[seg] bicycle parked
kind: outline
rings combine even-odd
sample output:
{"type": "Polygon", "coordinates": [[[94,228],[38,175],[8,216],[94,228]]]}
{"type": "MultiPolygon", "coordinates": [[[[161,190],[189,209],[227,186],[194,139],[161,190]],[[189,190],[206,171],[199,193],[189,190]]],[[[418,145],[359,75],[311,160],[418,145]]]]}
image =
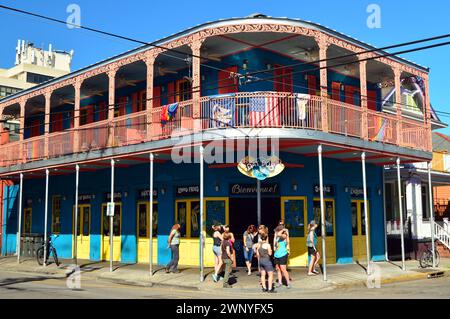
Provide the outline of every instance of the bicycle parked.
{"type": "MultiPolygon", "coordinates": [[[[46,265],[48,265],[49,264],[50,254],[52,255],[55,263],[58,267],[60,264],[57,255],[56,249],[53,244],[53,241],[59,236],[54,236],[54,239],[52,239],[52,236],[49,236],[47,241],[46,256],[46,265]]],[[[44,242],[41,247],[39,247],[36,251],[36,255],[38,264],[42,266],[44,262],[44,248],[45,242],[44,242]]]]}
{"type": "MultiPolygon", "coordinates": [[[[419,261],[421,269],[422,268],[428,268],[433,267],[433,256],[432,249],[427,246],[427,248],[422,254],[419,261]]],[[[435,251],[435,264],[436,268],[438,266],[440,261],[440,257],[439,253],[436,248],[435,251]]]]}

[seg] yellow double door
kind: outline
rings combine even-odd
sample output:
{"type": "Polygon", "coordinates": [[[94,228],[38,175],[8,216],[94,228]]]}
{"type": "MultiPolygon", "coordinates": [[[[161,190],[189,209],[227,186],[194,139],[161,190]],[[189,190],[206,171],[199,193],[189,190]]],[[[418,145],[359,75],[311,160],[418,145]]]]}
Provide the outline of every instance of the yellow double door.
{"type": "MultiPolygon", "coordinates": [[[[353,200],[351,203],[352,227],[352,234],[353,256],[353,260],[356,262],[366,262],[367,255],[366,250],[366,238],[365,219],[364,200],[353,200]]],[[[366,208],[369,213],[369,207],[366,208]]],[[[370,216],[370,212],[368,215],[368,217],[370,216]]]]}
{"type": "MultiPolygon", "coordinates": [[[[122,203],[115,203],[114,209],[113,226],[113,261],[120,261],[121,255],[121,243],[122,203]]],[[[101,243],[101,259],[106,261],[110,261],[111,246],[110,241],[110,218],[107,214],[107,204],[102,204],[102,213],[101,232],[102,236],[101,243]]]]}
{"type": "MultiPolygon", "coordinates": [[[[334,199],[324,199],[325,209],[325,230],[326,234],[325,238],[326,252],[326,259],[327,263],[332,264],[336,263],[336,238],[335,215],[335,203],[334,199]]],[[[321,210],[320,199],[315,198],[313,202],[314,219],[318,226],[316,229],[317,239],[317,245],[316,247],[322,255],[322,244],[321,227],[322,229],[321,220],[321,210]]],[[[323,255],[320,260],[323,261],[323,255]]]]}
{"type": "MultiPolygon", "coordinates": [[[[90,259],[90,240],[91,218],[91,205],[79,205],[77,215],[77,232],[76,245],[76,254],[77,258],[82,259],[86,259],[86,260],[90,259]]],[[[75,225],[75,213],[73,216],[74,220],[73,219],[75,225]]],[[[75,206],[73,210],[75,211],[75,206]]],[[[75,250],[73,253],[75,254],[75,250]]]]}
{"type": "MultiPolygon", "coordinates": [[[[149,263],[150,245],[149,246],[150,230],[150,202],[138,202],[137,209],[137,263],[149,263]]],[[[157,263],[158,249],[157,237],[158,219],[158,205],[155,201],[153,204],[153,235],[152,246],[153,251],[152,253],[153,263],[157,263]]]]}

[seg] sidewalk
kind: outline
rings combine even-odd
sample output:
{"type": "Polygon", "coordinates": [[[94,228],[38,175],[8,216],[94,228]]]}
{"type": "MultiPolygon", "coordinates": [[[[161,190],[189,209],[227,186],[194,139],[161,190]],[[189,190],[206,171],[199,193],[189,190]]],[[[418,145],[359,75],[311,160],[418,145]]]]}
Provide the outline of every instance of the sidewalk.
{"type": "MultiPolygon", "coordinates": [[[[180,274],[166,274],[161,266],[154,266],[154,275],[150,278],[148,264],[130,265],[114,263],[113,272],[109,272],[109,262],[78,261],[83,275],[98,280],[103,280],[121,284],[150,287],[155,286],[160,286],[192,290],[213,290],[221,287],[221,283],[213,283],[211,276],[213,269],[205,268],[205,281],[200,284],[200,277],[198,268],[180,268],[180,274]]],[[[324,282],[322,276],[308,277],[304,268],[296,268],[290,269],[292,281],[292,292],[297,291],[331,289],[356,286],[367,286],[367,276],[362,265],[351,264],[349,265],[327,265],[328,280],[324,282]]],[[[407,271],[401,271],[401,262],[383,262],[375,263],[380,284],[426,279],[430,275],[441,272],[445,276],[450,275],[450,259],[441,259],[440,269],[420,269],[417,261],[406,261],[407,271]]],[[[46,267],[39,267],[34,259],[24,260],[18,265],[16,257],[0,257],[0,271],[26,272],[50,276],[54,278],[65,278],[70,270],[70,265],[74,262],[71,260],[63,260],[60,268],[53,264],[46,267]]],[[[259,292],[259,279],[255,272],[249,277],[244,269],[238,269],[232,282],[233,289],[259,292]]]]}

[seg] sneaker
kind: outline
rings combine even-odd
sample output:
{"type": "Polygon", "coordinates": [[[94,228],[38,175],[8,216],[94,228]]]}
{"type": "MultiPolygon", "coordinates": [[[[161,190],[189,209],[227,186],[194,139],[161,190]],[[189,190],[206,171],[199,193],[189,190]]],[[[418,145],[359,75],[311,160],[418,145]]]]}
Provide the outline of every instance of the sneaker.
{"type": "Polygon", "coordinates": [[[262,292],[268,292],[268,289],[263,287],[262,288],[262,292]]]}
{"type": "Polygon", "coordinates": [[[272,289],[267,292],[269,293],[277,293],[277,292],[273,286],[272,289]]]}
{"type": "Polygon", "coordinates": [[[226,283],[224,283],[223,286],[223,288],[232,288],[232,286],[226,283]]]}
{"type": "Polygon", "coordinates": [[[286,286],[287,289],[291,289],[292,287],[290,284],[286,286]]]}
{"type": "Polygon", "coordinates": [[[213,274],[212,277],[212,278],[214,282],[218,282],[218,280],[217,275],[213,274]]]}
{"type": "Polygon", "coordinates": [[[252,272],[251,274],[251,271],[248,271],[248,276],[251,276],[252,272]]]}

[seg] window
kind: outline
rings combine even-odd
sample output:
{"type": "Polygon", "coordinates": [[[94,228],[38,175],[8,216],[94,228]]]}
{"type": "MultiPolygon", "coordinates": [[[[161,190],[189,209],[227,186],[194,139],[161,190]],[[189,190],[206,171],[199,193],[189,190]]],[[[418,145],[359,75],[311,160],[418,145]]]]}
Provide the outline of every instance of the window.
{"type": "Polygon", "coordinates": [[[5,97],[16,93],[22,90],[20,89],[12,88],[10,87],[0,86],[0,99],[5,97]]]}
{"type": "Polygon", "coordinates": [[[28,72],[27,75],[27,82],[30,83],[39,84],[50,80],[54,78],[53,77],[39,74],[32,73],[28,72]]]}
{"type": "Polygon", "coordinates": [[[238,92],[238,83],[236,78],[231,76],[231,72],[235,73],[239,72],[237,66],[233,66],[225,69],[218,72],[218,78],[219,84],[218,93],[221,94],[234,93],[238,92]]]}
{"type": "Polygon", "coordinates": [[[85,125],[93,122],[94,121],[93,116],[93,107],[94,106],[90,105],[80,109],[80,126],[83,125],[85,125]]]}
{"type": "MultiPolygon", "coordinates": [[[[334,201],[329,199],[325,199],[325,222],[326,236],[330,236],[333,237],[334,235],[334,216],[335,212],[334,205],[334,201]]],[[[316,199],[315,199],[313,203],[314,219],[318,226],[316,229],[316,232],[317,236],[321,236],[321,209],[320,200],[316,199]]]]}
{"type": "Polygon", "coordinates": [[[30,208],[26,208],[25,210],[24,208],[24,212],[23,229],[23,234],[31,234],[32,230],[32,209],[30,208]]]}
{"type": "Polygon", "coordinates": [[[292,93],[293,91],[293,80],[292,75],[293,69],[291,68],[281,68],[284,66],[279,65],[275,65],[274,76],[275,77],[274,82],[274,90],[278,92],[288,92],[292,93]]]}
{"type": "Polygon", "coordinates": [[[177,82],[177,102],[187,101],[188,100],[192,99],[192,85],[190,81],[186,80],[181,80],[177,82]]]}
{"type": "Polygon", "coordinates": [[[421,186],[421,190],[422,208],[422,218],[425,219],[430,219],[429,207],[428,194],[428,187],[426,184],[422,184],[421,186]]]}
{"type": "Polygon", "coordinates": [[[52,233],[55,234],[59,234],[61,231],[61,196],[54,196],[52,202],[52,233]]]}

